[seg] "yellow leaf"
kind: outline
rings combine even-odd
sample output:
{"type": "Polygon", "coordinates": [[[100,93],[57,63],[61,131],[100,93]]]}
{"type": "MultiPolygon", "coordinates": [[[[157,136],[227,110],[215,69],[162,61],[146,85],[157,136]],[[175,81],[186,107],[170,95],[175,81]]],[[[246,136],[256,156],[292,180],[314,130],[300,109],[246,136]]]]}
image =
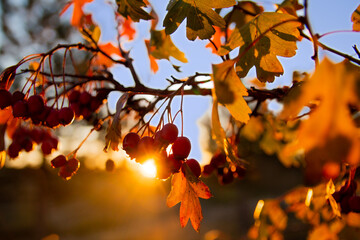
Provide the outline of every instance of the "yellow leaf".
{"type": "Polygon", "coordinates": [[[256,67],[257,76],[260,81],[267,82],[273,82],[275,77],[283,74],[283,69],[276,56],[289,57],[295,56],[297,47],[296,42],[300,35],[298,29],[301,25],[294,16],[285,13],[265,12],[260,14],[251,21],[239,29],[235,29],[229,39],[229,44],[221,47],[218,52],[221,56],[227,54],[232,50],[240,46],[239,54],[237,58],[237,65],[236,70],[240,78],[241,77],[245,77],[250,69],[254,66],[256,67]]]}
{"type": "Polygon", "coordinates": [[[182,172],[174,173],[172,180],[172,186],[171,191],[167,199],[167,206],[172,207],[181,201],[180,212],[180,223],[182,227],[185,227],[190,218],[193,228],[197,231],[201,230],[200,229],[200,224],[203,218],[201,207],[200,203],[199,198],[207,199],[212,196],[209,189],[202,181],[192,182],[187,179],[182,172]]]}
{"type": "Polygon", "coordinates": [[[354,31],[360,31],[360,5],[359,5],[356,10],[352,13],[351,20],[353,22],[353,26],[352,27],[354,31]]]}
{"type": "Polygon", "coordinates": [[[276,228],[280,230],[284,230],[286,228],[287,224],[288,217],[287,216],[283,209],[281,209],[278,202],[274,200],[269,200],[267,201],[266,201],[263,209],[263,213],[268,215],[271,221],[276,228]]]}
{"type": "Polygon", "coordinates": [[[349,226],[357,228],[360,228],[360,213],[357,213],[351,212],[347,214],[346,218],[346,222],[349,226]]]}
{"type": "Polygon", "coordinates": [[[336,233],[332,232],[328,226],[324,223],[314,228],[308,236],[307,240],[337,240],[338,238],[336,233]]]}
{"type": "Polygon", "coordinates": [[[213,71],[213,77],[215,92],[217,98],[220,104],[224,104],[234,118],[240,122],[247,123],[249,119],[249,115],[251,111],[243,97],[248,95],[247,90],[237,75],[235,71],[234,66],[235,62],[233,60],[229,60],[219,64],[212,65],[213,71]]]}
{"type": "Polygon", "coordinates": [[[337,162],[346,161],[353,165],[359,164],[360,154],[360,145],[359,132],[353,120],[348,105],[359,106],[359,94],[357,90],[360,69],[346,61],[336,64],[325,58],[319,65],[312,76],[306,81],[303,84],[300,97],[284,106],[284,110],[280,117],[285,118],[293,118],[297,116],[303,107],[311,104],[317,107],[312,110],[308,119],[302,121],[300,125],[297,137],[297,141],[293,143],[291,150],[303,149],[308,159],[307,164],[314,164],[319,161],[319,166],[313,166],[321,170],[322,165],[328,162],[337,162]]]}
{"type": "Polygon", "coordinates": [[[246,138],[251,141],[254,141],[258,140],[261,135],[264,131],[264,125],[261,120],[261,117],[259,116],[253,116],[255,117],[251,117],[249,121],[243,128],[241,132],[242,135],[246,138]]]}
{"type": "Polygon", "coordinates": [[[304,8],[303,7],[303,6],[298,3],[298,0],[284,0],[278,7],[277,12],[280,12],[289,14],[294,16],[298,16],[297,15],[296,11],[304,8]]]}

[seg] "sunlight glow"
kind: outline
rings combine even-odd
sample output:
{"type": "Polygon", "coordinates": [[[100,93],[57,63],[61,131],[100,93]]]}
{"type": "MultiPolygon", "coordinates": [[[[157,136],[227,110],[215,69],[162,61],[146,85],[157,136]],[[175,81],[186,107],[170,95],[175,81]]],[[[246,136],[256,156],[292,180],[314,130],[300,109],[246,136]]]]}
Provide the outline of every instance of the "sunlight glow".
{"type": "Polygon", "coordinates": [[[264,200],[259,200],[256,206],[254,213],[254,215],[253,215],[255,220],[259,219],[260,217],[261,212],[264,206],[264,200]]]}
{"type": "Polygon", "coordinates": [[[155,166],[155,161],[153,159],[149,159],[140,166],[140,171],[143,176],[150,178],[155,178],[157,173],[156,164],[155,166]]]}
{"type": "Polygon", "coordinates": [[[305,204],[308,208],[310,205],[313,194],[313,190],[311,189],[309,189],[307,193],[306,200],[305,199],[305,204]]]}

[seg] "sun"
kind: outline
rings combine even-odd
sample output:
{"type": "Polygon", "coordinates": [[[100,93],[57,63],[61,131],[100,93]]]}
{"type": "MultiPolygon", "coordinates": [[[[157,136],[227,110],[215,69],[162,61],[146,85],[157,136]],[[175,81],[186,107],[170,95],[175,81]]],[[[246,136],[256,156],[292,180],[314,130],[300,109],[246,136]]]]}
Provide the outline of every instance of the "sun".
{"type": "Polygon", "coordinates": [[[156,164],[155,166],[155,161],[153,159],[149,159],[140,166],[140,173],[144,176],[150,178],[155,178],[157,173],[156,164]]]}

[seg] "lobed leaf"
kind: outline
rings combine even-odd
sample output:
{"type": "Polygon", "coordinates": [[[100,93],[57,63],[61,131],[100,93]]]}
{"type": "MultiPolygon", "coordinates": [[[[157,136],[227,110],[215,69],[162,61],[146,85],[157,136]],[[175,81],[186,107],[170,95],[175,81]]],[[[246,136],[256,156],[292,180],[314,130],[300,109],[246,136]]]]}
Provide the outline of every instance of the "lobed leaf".
{"type": "Polygon", "coordinates": [[[209,39],[213,35],[215,31],[213,26],[217,26],[222,28],[225,27],[225,22],[223,18],[217,13],[212,8],[225,8],[233,6],[236,3],[235,0],[173,0],[168,3],[167,9],[167,14],[163,22],[165,29],[166,34],[172,34],[186,18],[187,19],[186,30],[186,35],[189,40],[194,40],[198,37],[201,39],[209,39]]]}
{"type": "Polygon", "coordinates": [[[167,206],[172,207],[181,201],[180,212],[180,223],[182,227],[185,227],[190,218],[190,220],[193,227],[196,231],[200,231],[200,224],[203,218],[201,207],[200,203],[199,198],[207,199],[212,196],[208,187],[201,181],[192,182],[187,179],[182,172],[174,174],[171,182],[172,186],[171,191],[167,199],[167,206]]]}
{"type": "Polygon", "coordinates": [[[130,17],[134,22],[138,22],[141,20],[139,19],[148,20],[153,19],[153,17],[142,8],[147,6],[144,2],[143,0],[116,0],[116,4],[118,5],[118,12],[123,16],[126,18],[130,17]]]}
{"type": "Polygon", "coordinates": [[[215,92],[217,98],[220,104],[224,104],[234,118],[240,122],[247,123],[249,119],[249,115],[251,111],[243,97],[248,95],[247,90],[237,75],[234,67],[235,61],[229,60],[219,64],[212,65],[213,73],[213,77],[215,92]]]}
{"type": "Polygon", "coordinates": [[[356,10],[352,13],[351,20],[353,23],[352,29],[355,31],[360,31],[360,5],[359,5],[356,10]]]}
{"type": "Polygon", "coordinates": [[[230,37],[228,44],[220,48],[218,53],[221,55],[227,54],[235,48],[240,47],[239,54],[237,58],[237,62],[236,71],[239,77],[245,77],[251,68],[255,66],[258,79],[264,82],[273,82],[275,77],[283,74],[283,69],[281,64],[276,56],[289,57],[295,56],[297,47],[296,42],[300,35],[300,34],[297,28],[301,26],[295,17],[288,14],[272,12],[264,12],[256,17],[241,28],[235,28],[235,29],[230,37]]]}

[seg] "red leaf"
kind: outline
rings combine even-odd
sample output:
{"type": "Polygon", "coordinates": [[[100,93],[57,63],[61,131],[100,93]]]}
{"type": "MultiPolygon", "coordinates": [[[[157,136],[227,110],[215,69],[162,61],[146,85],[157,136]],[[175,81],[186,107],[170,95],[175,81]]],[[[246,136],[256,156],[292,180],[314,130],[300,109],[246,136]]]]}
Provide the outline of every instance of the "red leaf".
{"type": "MultiPolygon", "coordinates": [[[[118,47],[116,47],[111,43],[109,42],[105,44],[99,44],[98,47],[106,54],[111,57],[114,55],[116,55],[120,57],[122,56],[118,47]]],[[[96,64],[108,67],[110,67],[113,65],[113,61],[103,54],[101,53],[99,53],[96,59],[96,64]]]]}
{"type": "Polygon", "coordinates": [[[201,230],[200,229],[200,224],[203,218],[199,198],[208,199],[212,196],[208,187],[201,181],[192,182],[187,179],[182,172],[174,173],[172,180],[172,188],[170,193],[167,199],[167,203],[168,207],[172,207],[181,201],[180,212],[180,223],[182,227],[185,227],[190,218],[193,228],[197,231],[201,230]]]}
{"type": "Polygon", "coordinates": [[[82,27],[82,22],[83,18],[86,18],[86,16],[83,11],[83,9],[82,9],[85,4],[94,1],[92,0],[73,0],[66,4],[60,14],[61,15],[66,11],[67,11],[69,7],[73,4],[73,13],[72,17],[71,22],[72,25],[80,28],[82,27]]]}

